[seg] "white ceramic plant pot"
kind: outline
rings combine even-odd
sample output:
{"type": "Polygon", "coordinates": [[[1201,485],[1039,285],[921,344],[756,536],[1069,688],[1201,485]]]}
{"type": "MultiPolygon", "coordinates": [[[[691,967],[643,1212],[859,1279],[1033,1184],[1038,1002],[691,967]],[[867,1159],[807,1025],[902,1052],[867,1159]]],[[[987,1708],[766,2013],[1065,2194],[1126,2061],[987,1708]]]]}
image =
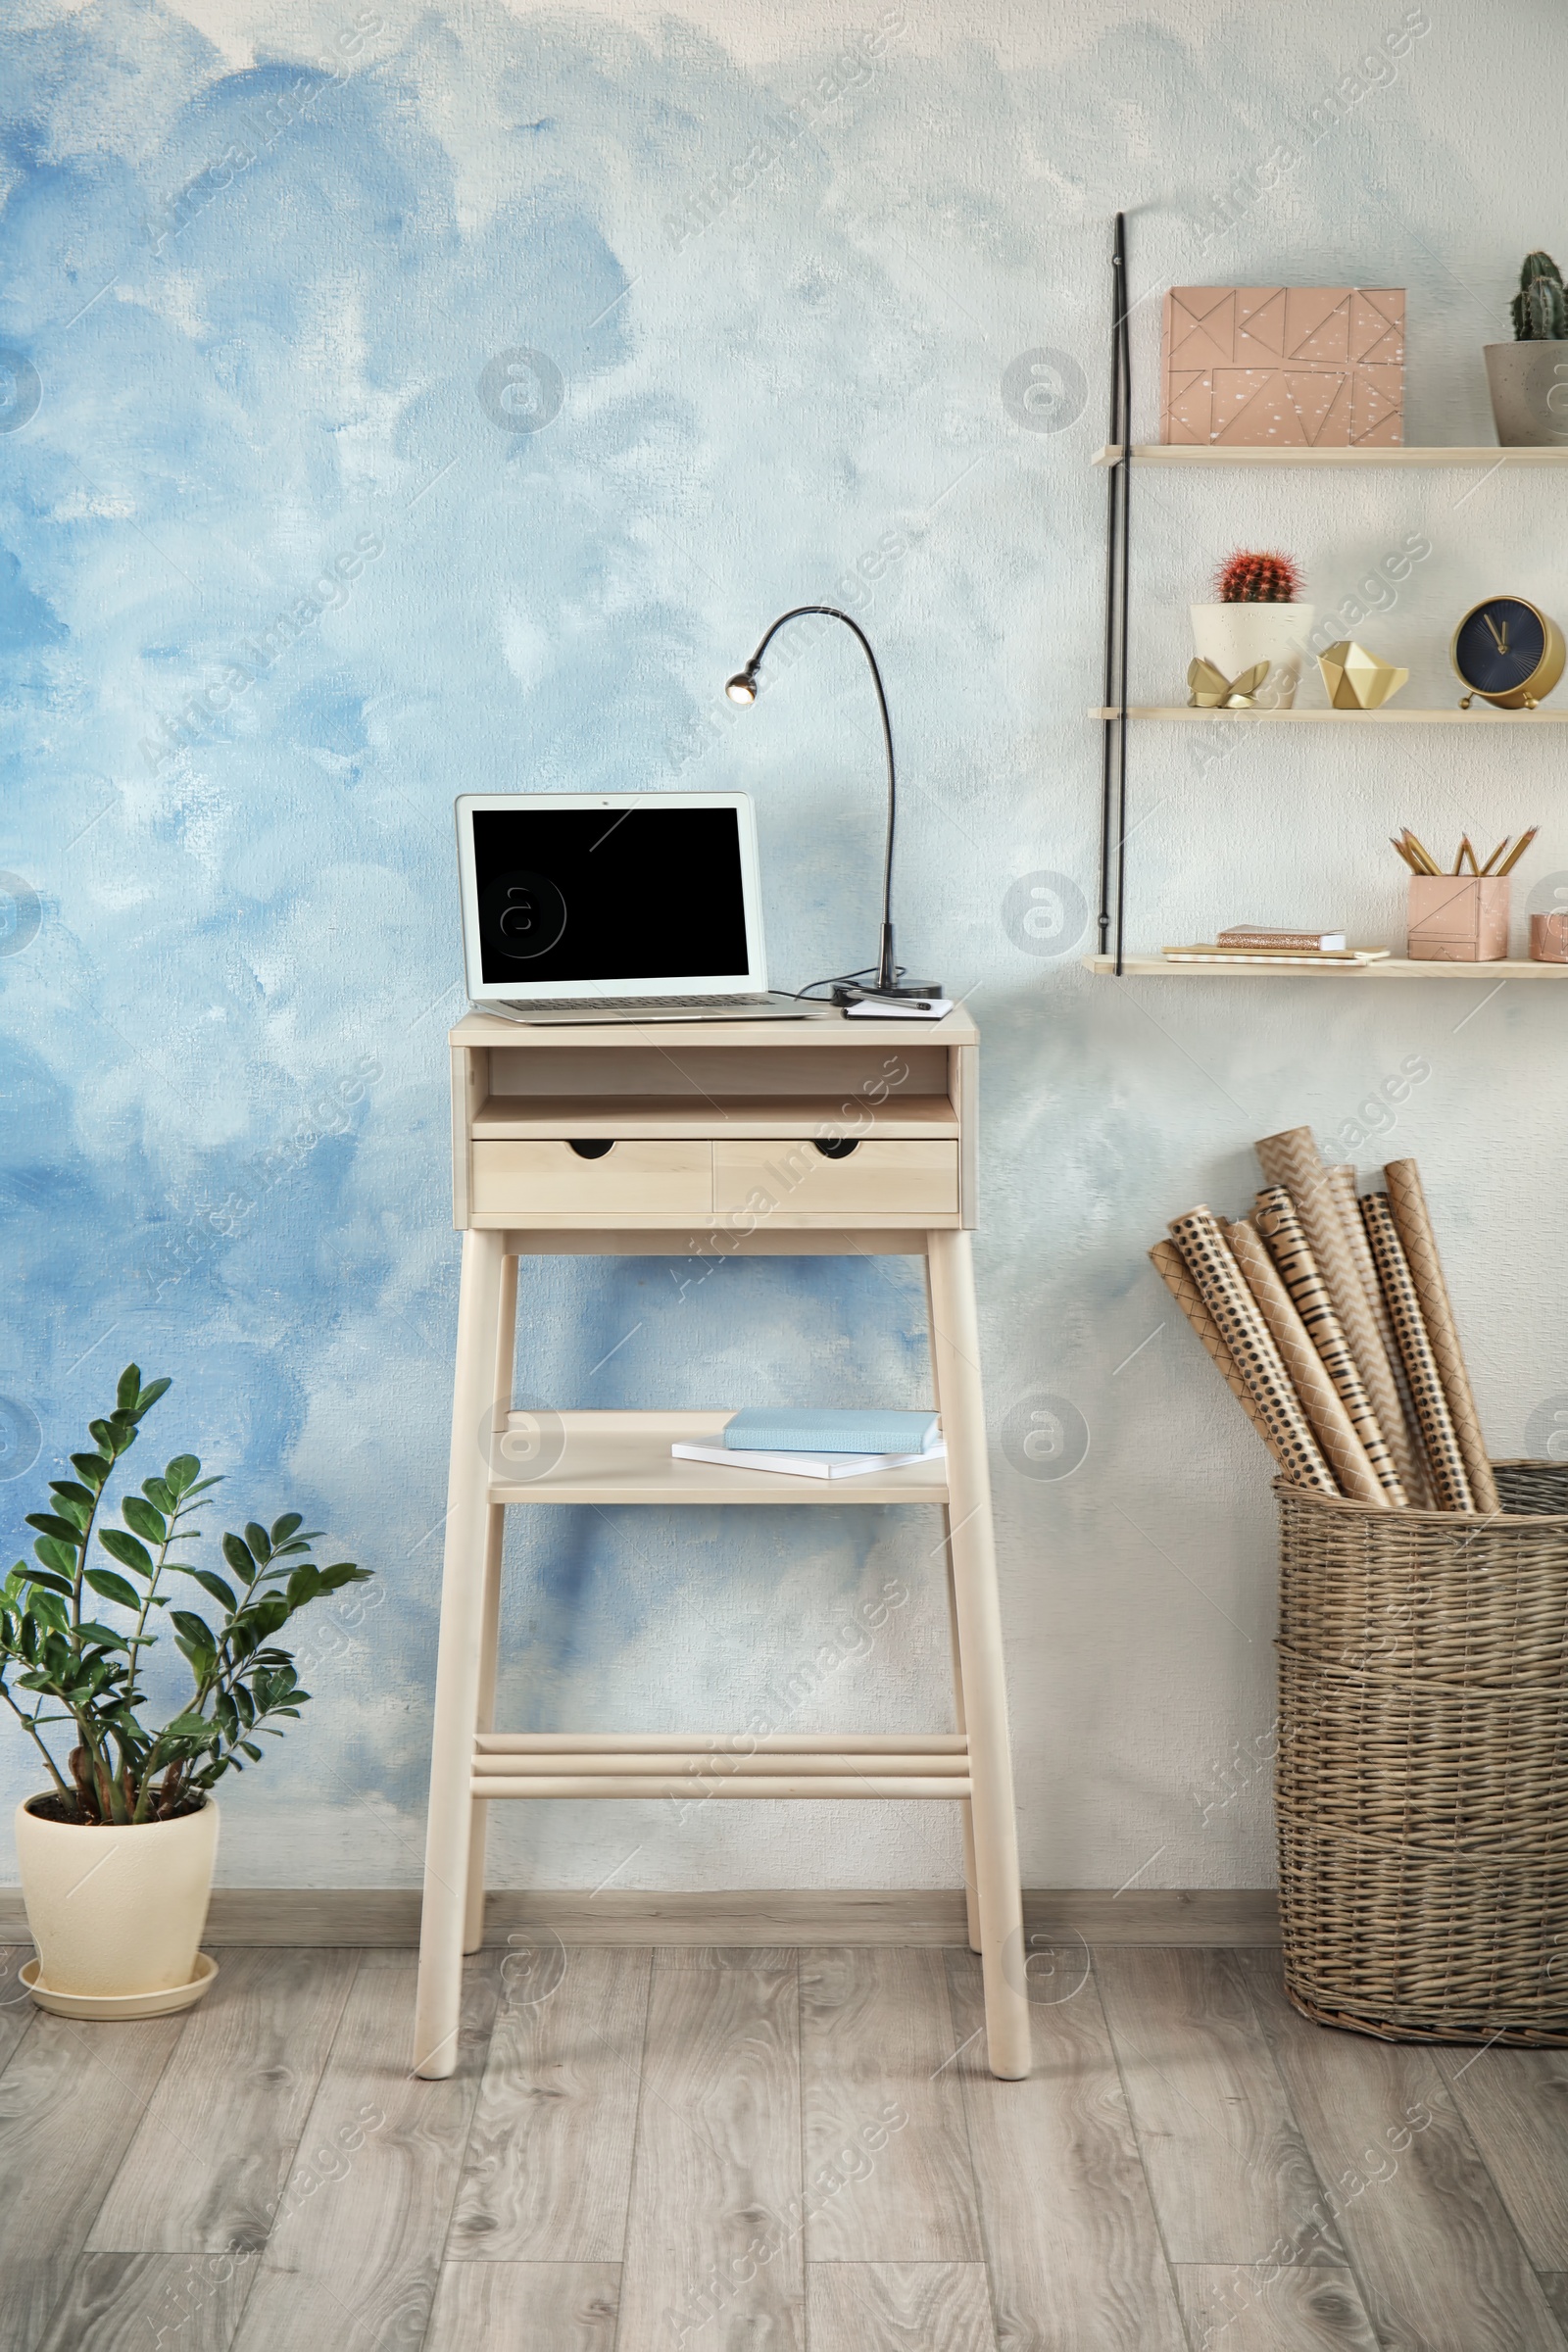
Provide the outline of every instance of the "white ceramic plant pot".
{"type": "Polygon", "coordinates": [[[1568,341],[1512,341],[1483,347],[1497,439],[1501,447],[1568,445],[1568,341]]]}
{"type": "Polygon", "coordinates": [[[1298,603],[1221,603],[1191,606],[1195,652],[1230,680],[1264,660],[1271,669],[1256,699],[1263,708],[1288,709],[1293,707],[1313,620],[1314,607],[1298,603]]]}
{"type": "Polygon", "coordinates": [[[156,1994],[193,1984],[213,1880],[220,1822],[218,1805],[210,1796],[200,1810],[172,1821],[123,1827],[65,1824],[38,1817],[24,1800],[15,1815],[15,1833],[27,1923],[39,1952],[38,1988],[69,1995],[121,1999],[156,1994]]]}

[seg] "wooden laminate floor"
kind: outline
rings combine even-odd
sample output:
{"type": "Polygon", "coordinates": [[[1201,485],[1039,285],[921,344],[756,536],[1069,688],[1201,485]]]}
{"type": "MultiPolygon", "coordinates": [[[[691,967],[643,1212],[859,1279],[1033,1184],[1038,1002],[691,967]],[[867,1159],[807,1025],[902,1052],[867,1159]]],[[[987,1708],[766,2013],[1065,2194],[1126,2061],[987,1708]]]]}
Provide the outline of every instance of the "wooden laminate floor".
{"type": "Polygon", "coordinates": [[[94,2028],[40,2014],[19,1993],[16,1960],[0,1978],[0,2352],[1563,2352],[1568,2340],[1568,2052],[1430,2051],[1313,2029],[1284,2001],[1277,1951],[1075,1945],[1033,1961],[1035,2073],[1026,2083],[996,2083],[984,2069],[978,1964],[966,1951],[906,1946],[731,1949],[563,1946],[547,1936],[470,1960],[460,2070],[444,2083],[410,2078],[414,1955],[398,1950],[225,1949],[216,1990],[185,2018],[94,2028]]]}

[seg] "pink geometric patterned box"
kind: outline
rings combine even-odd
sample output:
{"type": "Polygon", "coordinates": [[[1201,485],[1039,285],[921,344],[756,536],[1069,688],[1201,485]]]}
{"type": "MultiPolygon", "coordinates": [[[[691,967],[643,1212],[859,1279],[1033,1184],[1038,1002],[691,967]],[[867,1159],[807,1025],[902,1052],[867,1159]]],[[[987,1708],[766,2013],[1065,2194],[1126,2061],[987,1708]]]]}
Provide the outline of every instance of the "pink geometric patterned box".
{"type": "Polygon", "coordinates": [[[1175,287],[1164,298],[1160,436],[1165,444],[1262,447],[1399,446],[1403,441],[1404,289],[1261,287],[1175,287]]]}

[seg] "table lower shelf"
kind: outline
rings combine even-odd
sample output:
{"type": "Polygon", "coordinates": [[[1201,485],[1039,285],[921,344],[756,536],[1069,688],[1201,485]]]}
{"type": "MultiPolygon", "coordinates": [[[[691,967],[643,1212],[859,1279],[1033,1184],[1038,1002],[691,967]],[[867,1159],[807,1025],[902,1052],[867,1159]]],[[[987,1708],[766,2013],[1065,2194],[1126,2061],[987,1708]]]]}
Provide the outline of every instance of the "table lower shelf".
{"type": "Polygon", "coordinates": [[[525,1734],[490,1734],[476,1737],[469,1791],[476,1798],[673,1798],[700,1802],[711,1798],[923,1798],[967,1799],[972,1792],[964,1735],[838,1735],[525,1734]]]}
{"type": "Polygon", "coordinates": [[[696,1411],[619,1411],[512,1412],[506,1431],[492,1438],[490,1499],[492,1504],[564,1503],[677,1505],[698,1504],[946,1504],[949,1498],[945,1458],[889,1471],[830,1480],[678,1459],[669,1450],[674,1442],[717,1444],[734,1407],[696,1411]]]}

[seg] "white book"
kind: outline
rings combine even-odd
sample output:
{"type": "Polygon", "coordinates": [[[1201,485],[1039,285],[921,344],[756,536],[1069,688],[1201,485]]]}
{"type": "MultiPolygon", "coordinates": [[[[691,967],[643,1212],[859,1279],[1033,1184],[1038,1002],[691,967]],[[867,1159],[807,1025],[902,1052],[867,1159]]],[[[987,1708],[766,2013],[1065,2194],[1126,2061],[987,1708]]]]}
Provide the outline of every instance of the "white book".
{"type": "Polygon", "coordinates": [[[721,1445],[674,1443],[670,1450],[674,1457],[745,1469],[770,1471],[824,1480],[848,1478],[900,1468],[923,1461],[946,1459],[945,1442],[940,1438],[924,1452],[882,1454],[855,1453],[812,1454],[796,1451],[754,1451],[726,1448],[721,1445]]]}
{"type": "Polygon", "coordinates": [[[899,1000],[868,997],[848,1004],[843,1007],[846,1017],[929,1020],[941,1020],[953,1009],[953,999],[938,997],[899,1000]]]}
{"type": "Polygon", "coordinates": [[[1334,968],[1359,968],[1391,958],[1391,951],[1385,948],[1318,951],[1239,950],[1200,945],[1188,947],[1165,947],[1160,951],[1164,959],[1182,963],[1259,968],[1294,966],[1310,966],[1334,968]]]}

